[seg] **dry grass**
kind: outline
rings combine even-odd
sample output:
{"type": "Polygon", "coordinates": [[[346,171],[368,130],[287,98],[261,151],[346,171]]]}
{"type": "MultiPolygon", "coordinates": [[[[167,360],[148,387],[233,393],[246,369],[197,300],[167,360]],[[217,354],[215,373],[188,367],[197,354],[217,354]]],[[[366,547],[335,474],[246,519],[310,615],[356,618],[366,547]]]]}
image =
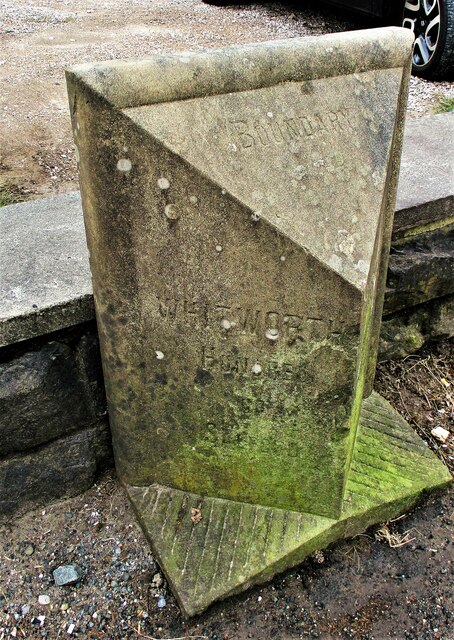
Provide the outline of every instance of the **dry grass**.
{"type": "Polygon", "coordinates": [[[402,533],[395,532],[391,531],[389,527],[389,523],[386,523],[379,528],[375,533],[375,539],[381,541],[386,541],[391,548],[399,548],[404,546],[416,540],[416,538],[412,535],[414,530],[410,529],[402,533]]]}
{"type": "Polygon", "coordinates": [[[0,207],[6,206],[12,204],[14,204],[26,200],[28,196],[25,193],[23,189],[14,184],[10,182],[5,181],[0,178],[0,207]]]}
{"type": "Polygon", "coordinates": [[[399,412],[428,444],[454,474],[454,339],[427,348],[402,360],[379,363],[377,369],[376,388],[399,412]],[[437,427],[441,427],[452,433],[444,445],[432,435],[431,430],[437,427]]]}

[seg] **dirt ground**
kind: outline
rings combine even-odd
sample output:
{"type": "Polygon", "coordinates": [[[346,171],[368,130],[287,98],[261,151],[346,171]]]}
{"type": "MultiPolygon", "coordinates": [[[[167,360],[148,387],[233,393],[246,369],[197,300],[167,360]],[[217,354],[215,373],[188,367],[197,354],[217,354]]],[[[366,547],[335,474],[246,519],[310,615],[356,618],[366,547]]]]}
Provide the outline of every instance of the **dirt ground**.
{"type": "MultiPolygon", "coordinates": [[[[67,104],[64,70],[74,64],[108,59],[146,56],[156,52],[189,50],[233,44],[319,34],[374,26],[372,22],[329,8],[323,8],[315,0],[303,2],[265,2],[226,7],[209,6],[198,0],[123,0],[0,0],[0,180],[9,184],[13,192],[26,197],[37,197],[52,193],[62,193],[78,188],[76,166],[67,104]]],[[[409,116],[415,117],[432,111],[437,94],[454,97],[454,83],[433,83],[413,78],[410,91],[409,116]]]]}
{"type": "MultiPolygon", "coordinates": [[[[103,640],[163,639],[248,640],[293,640],[305,638],[360,640],[454,640],[454,490],[433,498],[413,512],[393,522],[382,524],[355,538],[338,543],[264,586],[214,605],[203,615],[188,622],[183,620],[174,599],[160,573],[123,491],[111,472],[86,494],[39,509],[0,526],[0,640],[13,637],[60,639],[70,636],[103,640]],[[53,569],[70,563],[76,564],[84,575],[79,583],[70,587],[56,587],[52,575],[53,569]],[[39,595],[49,597],[49,605],[39,605],[39,595]]],[[[379,366],[377,386],[420,433],[432,449],[453,469],[454,459],[453,437],[444,446],[429,434],[435,425],[453,430],[454,344],[452,340],[399,362],[388,362],[379,366]]]]}

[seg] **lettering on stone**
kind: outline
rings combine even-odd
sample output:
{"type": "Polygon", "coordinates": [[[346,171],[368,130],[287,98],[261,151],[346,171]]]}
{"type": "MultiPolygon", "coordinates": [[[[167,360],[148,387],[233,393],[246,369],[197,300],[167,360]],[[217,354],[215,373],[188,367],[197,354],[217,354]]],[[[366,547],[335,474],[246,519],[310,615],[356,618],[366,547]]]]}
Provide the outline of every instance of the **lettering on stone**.
{"type": "Polygon", "coordinates": [[[234,375],[239,374],[252,377],[259,375],[266,376],[271,379],[284,378],[282,379],[291,380],[295,372],[294,364],[290,362],[283,362],[278,364],[273,362],[268,362],[262,366],[252,356],[250,357],[240,354],[240,350],[237,345],[232,345],[229,350],[221,350],[215,346],[203,346],[201,352],[200,365],[204,371],[212,373],[221,373],[227,375],[234,375]]]}
{"type": "Polygon", "coordinates": [[[314,138],[321,135],[342,134],[349,134],[355,131],[351,115],[345,108],[337,111],[330,111],[326,113],[302,114],[293,117],[275,116],[273,112],[269,112],[258,119],[233,119],[229,121],[230,129],[234,139],[241,149],[252,149],[258,146],[283,145],[306,138],[314,138]]]}
{"type": "Polygon", "coordinates": [[[311,317],[284,312],[243,307],[235,305],[209,304],[194,300],[168,298],[158,302],[158,315],[165,322],[183,325],[214,328],[224,335],[235,335],[238,331],[248,334],[265,338],[269,330],[276,331],[279,338],[285,340],[290,345],[300,340],[327,338],[331,334],[339,332],[343,326],[341,322],[323,318],[311,317]]]}

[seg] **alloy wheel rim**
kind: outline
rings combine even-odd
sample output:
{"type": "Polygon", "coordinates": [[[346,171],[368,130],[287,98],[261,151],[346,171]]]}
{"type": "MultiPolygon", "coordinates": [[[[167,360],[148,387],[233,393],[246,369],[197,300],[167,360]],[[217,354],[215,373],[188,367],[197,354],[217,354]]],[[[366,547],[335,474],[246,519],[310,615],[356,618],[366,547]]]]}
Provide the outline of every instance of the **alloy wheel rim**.
{"type": "Polygon", "coordinates": [[[415,38],[413,54],[413,64],[417,67],[424,67],[429,63],[436,51],[440,33],[440,5],[439,0],[406,0],[404,10],[404,14],[402,26],[411,30],[414,34],[415,38]]]}

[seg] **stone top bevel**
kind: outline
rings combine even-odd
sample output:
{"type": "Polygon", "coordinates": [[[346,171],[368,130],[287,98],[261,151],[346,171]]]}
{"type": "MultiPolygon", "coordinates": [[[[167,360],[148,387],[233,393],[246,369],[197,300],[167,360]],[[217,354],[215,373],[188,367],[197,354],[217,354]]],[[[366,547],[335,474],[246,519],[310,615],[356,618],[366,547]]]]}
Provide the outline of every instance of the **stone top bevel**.
{"type": "MultiPolygon", "coordinates": [[[[267,215],[267,212],[262,210],[260,214],[260,219],[282,236],[286,238],[302,251],[313,258],[320,266],[328,272],[336,273],[350,285],[352,294],[355,290],[362,295],[366,287],[366,278],[362,283],[348,278],[336,272],[328,262],[314,252],[311,246],[303,243],[302,238],[303,234],[295,234],[293,229],[284,227],[281,222],[271,216],[267,215]]],[[[182,152],[173,150],[164,140],[159,140],[165,148],[180,158],[185,162],[189,162],[204,178],[210,181],[213,187],[228,193],[230,198],[245,208],[245,209],[251,217],[256,213],[257,208],[252,205],[248,198],[241,197],[238,193],[231,189],[227,190],[222,180],[214,179],[205,168],[189,161],[182,152]]],[[[136,122],[139,128],[148,133],[147,128],[136,122]]],[[[131,117],[131,112],[124,108],[123,113],[127,116],[131,117]]],[[[159,136],[152,134],[158,140],[159,136]]],[[[130,119],[134,122],[133,118],[130,119]]]]}
{"type": "Polygon", "coordinates": [[[254,214],[303,249],[328,270],[335,273],[362,294],[366,291],[376,238],[376,229],[382,215],[387,219],[392,217],[391,205],[384,207],[385,177],[391,166],[393,132],[395,128],[398,97],[403,90],[403,69],[394,67],[357,74],[338,75],[310,82],[287,82],[264,88],[147,105],[121,110],[141,131],[159,141],[167,150],[193,167],[215,186],[229,194],[254,214]],[[321,119],[324,133],[331,131],[330,150],[316,136],[308,135],[307,126],[295,124],[310,114],[321,119]],[[319,108],[335,117],[345,109],[349,105],[348,123],[333,129],[318,113],[319,108]],[[276,122],[281,138],[265,131],[271,119],[276,122]],[[253,126],[266,120],[261,126],[269,140],[265,143],[253,126]],[[347,174],[359,176],[346,188],[342,181],[347,174]],[[367,87],[367,99],[360,99],[359,83],[367,87]],[[295,170],[303,167],[304,177],[295,178],[295,170]],[[284,125],[293,122],[289,139],[284,125]],[[331,224],[326,224],[333,210],[336,212],[331,224]],[[380,137],[370,132],[380,130],[380,137]]]}
{"type": "Polygon", "coordinates": [[[119,109],[206,96],[238,92],[268,87],[287,82],[298,82],[381,69],[402,67],[409,60],[413,35],[409,30],[398,27],[387,27],[376,29],[274,41],[195,52],[155,55],[146,59],[123,61],[116,60],[99,63],[74,66],[67,71],[67,80],[82,83],[119,109]]]}

